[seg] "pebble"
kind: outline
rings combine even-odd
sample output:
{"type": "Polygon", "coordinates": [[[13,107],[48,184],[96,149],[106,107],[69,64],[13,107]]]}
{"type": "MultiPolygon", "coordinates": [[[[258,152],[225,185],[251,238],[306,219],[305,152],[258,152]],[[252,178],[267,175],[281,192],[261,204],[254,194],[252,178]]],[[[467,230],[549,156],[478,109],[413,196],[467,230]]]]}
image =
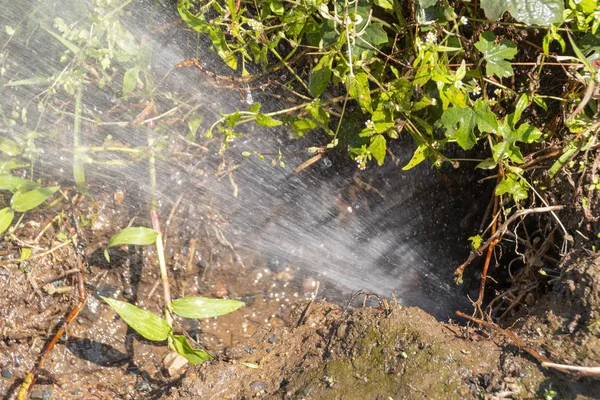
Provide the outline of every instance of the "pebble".
{"type": "Polygon", "coordinates": [[[257,391],[266,390],[267,388],[267,384],[266,382],[258,381],[254,381],[250,383],[250,387],[253,389],[257,391]]]}
{"type": "Polygon", "coordinates": [[[269,343],[274,344],[276,342],[277,338],[277,337],[278,336],[274,335],[272,336],[267,340],[269,343]]]}
{"type": "Polygon", "coordinates": [[[228,295],[228,291],[226,285],[221,281],[217,281],[213,286],[212,293],[214,297],[219,298],[223,298],[227,296],[228,295]]]}
{"type": "Polygon", "coordinates": [[[43,390],[39,389],[33,389],[30,394],[30,398],[32,399],[51,400],[52,390],[48,389],[43,390]]]}
{"type": "Polygon", "coordinates": [[[9,379],[13,378],[14,375],[12,371],[8,368],[3,368],[1,372],[1,376],[4,378],[9,379]]]}

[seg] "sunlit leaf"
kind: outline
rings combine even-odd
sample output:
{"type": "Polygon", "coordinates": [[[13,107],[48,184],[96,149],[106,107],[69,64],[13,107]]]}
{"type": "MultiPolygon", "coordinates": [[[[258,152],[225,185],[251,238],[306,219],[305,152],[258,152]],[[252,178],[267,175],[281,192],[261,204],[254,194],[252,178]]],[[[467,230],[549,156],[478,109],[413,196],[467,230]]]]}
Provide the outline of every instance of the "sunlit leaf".
{"type": "Polygon", "coordinates": [[[315,97],[319,97],[325,90],[329,84],[332,74],[332,69],[333,55],[328,53],[322,57],[312,71],[309,82],[309,87],[311,94],[315,97]]]}
{"type": "Polygon", "coordinates": [[[376,160],[378,165],[382,165],[384,161],[386,153],[387,146],[386,145],[386,140],[384,136],[379,134],[372,137],[371,142],[368,149],[376,160]]]}
{"type": "Polygon", "coordinates": [[[442,115],[441,119],[442,123],[447,130],[445,135],[455,140],[465,150],[471,149],[476,144],[475,128],[477,127],[480,132],[493,132],[497,130],[497,120],[495,114],[490,111],[485,101],[478,99],[472,108],[468,107],[449,107],[442,115]]]}
{"type": "Polygon", "coordinates": [[[515,44],[506,39],[502,39],[499,43],[495,43],[496,37],[492,32],[483,32],[480,36],[479,41],[475,43],[475,47],[482,53],[484,58],[486,61],[486,75],[489,76],[496,75],[501,78],[510,76],[514,73],[510,62],[518,52],[515,44]]]}
{"type": "Polygon", "coordinates": [[[25,212],[33,209],[37,207],[61,188],[58,186],[54,186],[52,187],[38,188],[25,192],[17,191],[13,196],[11,200],[11,207],[13,211],[20,212],[25,212]]]}
{"type": "Polygon", "coordinates": [[[111,247],[121,245],[149,245],[154,244],[158,233],[154,229],[146,227],[129,227],[124,229],[112,236],[109,241],[107,247],[111,247]]]}
{"type": "Polygon", "coordinates": [[[403,167],[402,170],[407,170],[411,169],[426,159],[425,154],[426,149],[427,151],[427,146],[424,144],[418,146],[408,164],[403,167]]]}
{"type": "Polygon", "coordinates": [[[281,125],[282,123],[281,121],[271,118],[271,117],[261,113],[256,114],[256,124],[260,126],[268,127],[272,127],[281,125]]]}
{"type": "Polygon", "coordinates": [[[368,80],[367,74],[363,72],[360,72],[355,75],[348,75],[346,85],[347,90],[349,95],[357,101],[364,110],[373,113],[371,102],[370,90],[368,80]]]}
{"type": "Polygon", "coordinates": [[[161,341],[166,340],[172,329],[166,321],[153,313],[139,308],[132,304],[114,299],[100,296],[129,326],[146,339],[154,341],[161,341]]]}
{"type": "Polygon", "coordinates": [[[197,319],[210,318],[230,313],[244,306],[244,303],[240,301],[228,299],[215,299],[200,297],[185,297],[187,298],[176,299],[171,302],[171,306],[174,312],[178,315],[185,318],[192,318],[197,319]]]}
{"type": "Polygon", "coordinates": [[[169,347],[176,352],[187,359],[192,365],[198,365],[204,363],[212,358],[209,353],[202,349],[194,349],[189,343],[186,337],[181,335],[171,335],[169,338],[169,347]]]}
{"type": "Polygon", "coordinates": [[[14,212],[8,207],[6,207],[0,210],[0,233],[2,233],[7,230],[11,223],[12,223],[14,216],[14,212]]]}
{"type": "Polygon", "coordinates": [[[526,24],[533,25],[547,25],[558,24],[563,22],[564,0],[505,0],[501,1],[495,0],[481,0],[481,7],[485,12],[487,18],[493,21],[499,20],[506,11],[510,12],[511,16],[517,20],[526,24]]]}
{"type": "Polygon", "coordinates": [[[528,197],[527,189],[521,184],[517,175],[513,174],[507,174],[502,180],[496,187],[495,194],[499,196],[505,194],[510,194],[513,198],[515,202],[525,199],[528,197]]]}
{"type": "Polygon", "coordinates": [[[276,15],[280,16],[284,14],[284,7],[282,2],[278,0],[272,0],[269,4],[271,11],[276,15]]]}

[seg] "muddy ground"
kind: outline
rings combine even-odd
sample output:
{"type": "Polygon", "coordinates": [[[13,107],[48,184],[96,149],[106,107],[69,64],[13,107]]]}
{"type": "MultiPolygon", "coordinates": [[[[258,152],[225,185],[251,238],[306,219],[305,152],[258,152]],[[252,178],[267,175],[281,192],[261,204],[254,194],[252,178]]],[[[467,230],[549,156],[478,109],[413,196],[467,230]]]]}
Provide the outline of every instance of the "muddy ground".
{"type": "MultiPolygon", "coordinates": [[[[539,362],[502,333],[488,327],[464,326],[465,321],[441,323],[417,308],[403,307],[391,301],[379,301],[379,307],[359,307],[364,296],[358,296],[351,307],[342,307],[319,300],[336,290],[325,283],[317,292],[314,279],[287,268],[270,268],[253,255],[235,252],[213,232],[204,236],[205,245],[187,241],[167,251],[174,278],[173,297],[195,294],[212,297],[228,297],[243,300],[247,307],[226,316],[206,321],[176,320],[176,330],[183,331],[216,356],[214,360],[200,366],[179,365],[164,343],[149,343],[133,332],[97,295],[114,295],[160,314],[161,297],[157,282],[153,250],[127,246],[111,251],[112,264],[103,261],[103,247],[115,226],[126,226],[131,212],[126,193],[108,193],[98,196],[94,207],[73,191],[63,190],[62,215],[83,215],[85,251],[85,285],[88,295],[86,305],[47,359],[29,397],[40,399],[237,399],[248,398],[297,399],[341,399],[552,398],[571,399],[600,398],[600,380],[543,368],[539,362]]],[[[0,328],[0,393],[7,399],[15,398],[24,377],[34,366],[45,345],[60,322],[76,302],[74,270],[77,266],[77,249],[63,235],[71,235],[72,224],[45,218],[40,214],[31,218],[20,232],[19,239],[5,240],[0,267],[0,309],[2,321],[0,328]],[[20,246],[39,248],[29,260],[19,261],[20,246]]],[[[561,273],[544,284],[545,290],[532,291],[506,315],[501,323],[531,349],[554,362],[583,366],[600,366],[600,257],[582,247],[555,267],[561,273]]],[[[167,236],[189,217],[182,202],[166,228],[167,236]]],[[[226,230],[226,223],[216,216],[207,225],[226,230]]]]}

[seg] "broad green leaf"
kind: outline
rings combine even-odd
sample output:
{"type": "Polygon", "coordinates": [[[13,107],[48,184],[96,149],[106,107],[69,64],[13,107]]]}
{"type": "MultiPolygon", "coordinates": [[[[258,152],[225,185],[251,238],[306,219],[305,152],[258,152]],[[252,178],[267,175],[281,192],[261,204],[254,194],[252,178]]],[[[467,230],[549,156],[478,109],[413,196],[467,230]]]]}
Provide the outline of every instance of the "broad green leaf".
{"type": "Polygon", "coordinates": [[[328,53],[322,57],[312,71],[309,82],[309,88],[311,93],[314,97],[318,97],[322,94],[329,84],[332,74],[332,69],[333,55],[328,53]]]}
{"type": "Polygon", "coordinates": [[[496,167],[497,163],[494,159],[490,157],[482,161],[476,165],[476,168],[483,169],[488,169],[486,170],[492,169],[496,167]]]}
{"type": "Polygon", "coordinates": [[[261,113],[256,114],[256,120],[255,120],[257,125],[267,127],[272,127],[281,125],[282,123],[281,121],[271,118],[271,117],[261,113]]]}
{"type": "Polygon", "coordinates": [[[367,56],[373,55],[374,51],[373,47],[379,48],[389,40],[388,36],[383,27],[384,25],[380,23],[371,23],[364,31],[360,37],[362,39],[357,39],[352,47],[353,59],[365,58],[365,52],[367,52],[367,56]]]}
{"type": "Polygon", "coordinates": [[[533,25],[545,25],[560,24],[563,20],[564,4],[564,0],[505,0],[501,1],[495,0],[481,0],[481,6],[485,12],[487,18],[493,21],[499,20],[506,11],[510,12],[511,16],[517,20],[526,24],[533,25]]]}
{"type": "Polygon", "coordinates": [[[279,16],[283,15],[285,10],[282,2],[278,0],[274,0],[269,3],[269,6],[271,10],[274,14],[279,16]]]}
{"type": "Polygon", "coordinates": [[[261,103],[257,102],[251,104],[249,108],[249,112],[256,113],[257,113],[260,111],[261,107],[261,103]]]}
{"type": "Polygon", "coordinates": [[[0,234],[7,230],[11,223],[12,223],[14,216],[14,212],[8,207],[6,207],[0,210],[0,234]]]}
{"type": "Polygon", "coordinates": [[[437,4],[437,0],[418,0],[420,8],[427,8],[435,6],[437,4]]]}
{"type": "Polygon", "coordinates": [[[38,185],[33,182],[18,177],[10,174],[0,174],[0,190],[7,190],[12,192],[16,192],[20,187],[26,187],[30,185],[38,185]]]}
{"type": "Polygon", "coordinates": [[[124,75],[123,82],[123,96],[126,97],[132,93],[135,89],[140,81],[139,76],[140,71],[138,67],[134,67],[127,70],[124,75]]]}
{"type": "Polygon", "coordinates": [[[413,156],[407,165],[402,168],[402,170],[407,170],[411,169],[426,159],[425,154],[426,149],[427,151],[427,146],[424,144],[418,146],[413,155],[413,156]]]}
{"type": "Polygon", "coordinates": [[[495,114],[489,110],[485,101],[478,99],[472,108],[464,107],[450,107],[444,111],[441,118],[441,122],[447,130],[446,136],[455,140],[463,149],[467,150],[473,147],[476,143],[475,128],[477,127],[480,132],[495,132],[498,128],[497,122],[495,114]]]}
{"type": "Polygon", "coordinates": [[[189,343],[186,337],[182,335],[169,335],[169,347],[176,352],[187,359],[192,365],[199,365],[212,358],[209,353],[202,349],[194,349],[189,343]]]}
{"type": "Polygon", "coordinates": [[[504,38],[499,44],[494,43],[497,37],[491,32],[483,32],[480,36],[479,42],[475,43],[475,46],[482,54],[487,63],[486,66],[486,75],[489,76],[496,75],[501,78],[511,76],[514,72],[510,63],[509,60],[512,60],[517,53],[517,49],[515,44],[504,38]]]}
{"type": "Polygon", "coordinates": [[[386,140],[384,136],[380,134],[371,137],[371,142],[368,149],[371,153],[379,165],[382,165],[384,161],[386,153],[386,140]]]}
{"type": "Polygon", "coordinates": [[[329,125],[330,119],[329,113],[321,106],[319,98],[306,105],[306,109],[314,120],[325,130],[332,134],[329,129],[329,125]]]}
{"type": "Polygon", "coordinates": [[[349,95],[356,100],[365,111],[372,113],[373,111],[372,109],[370,92],[367,73],[360,72],[355,75],[348,75],[347,78],[346,87],[349,95]]]}
{"type": "Polygon", "coordinates": [[[0,155],[0,177],[3,174],[15,169],[24,168],[30,165],[28,162],[12,157],[5,157],[0,155]]]}
{"type": "Polygon", "coordinates": [[[25,192],[17,191],[13,196],[11,200],[11,210],[18,212],[25,212],[34,209],[59,190],[60,186],[54,186],[52,187],[38,188],[25,192]]]}
{"type": "Polygon", "coordinates": [[[163,319],[151,312],[139,308],[132,304],[114,299],[100,296],[129,326],[146,339],[154,341],[163,341],[168,337],[172,330],[168,323],[163,319]]]}
{"type": "Polygon", "coordinates": [[[146,227],[127,227],[111,237],[108,243],[107,248],[120,245],[149,245],[154,244],[158,233],[154,229],[146,227]]]}
{"type": "Polygon", "coordinates": [[[511,195],[515,202],[525,199],[528,197],[527,189],[523,186],[521,184],[517,175],[511,174],[507,174],[502,180],[496,187],[495,194],[499,196],[507,193],[511,195]]]}
{"type": "Polygon", "coordinates": [[[222,315],[230,313],[244,306],[244,303],[236,300],[226,299],[215,299],[200,297],[185,297],[187,298],[176,299],[171,302],[171,306],[174,312],[181,317],[199,319],[216,317],[222,315]]]}
{"type": "Polygon", "coordinates": [[[0,137],[0,151],[10,156],[15,156],[21,153],[22,150],[18,143],[11,139],[9,139],[5,137],[0,137]]]}

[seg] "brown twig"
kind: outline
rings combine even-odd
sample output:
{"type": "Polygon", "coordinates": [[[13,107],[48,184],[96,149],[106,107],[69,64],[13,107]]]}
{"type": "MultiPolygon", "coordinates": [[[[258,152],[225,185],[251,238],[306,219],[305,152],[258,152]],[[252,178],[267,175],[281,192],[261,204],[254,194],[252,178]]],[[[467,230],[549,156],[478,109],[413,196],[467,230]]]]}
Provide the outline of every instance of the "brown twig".
{"type": "Polygon", "coordinates": [[[529,214],[551,212],[560,210],[564,207],[559,205],[557,206],[553,206],[533,208],[524,210],[520,210],[516,212],[510,217],[499,227],[495,233],[490,236],[486,242],[470,254],[466,261],[455,270],[455,276],[459,279],[461,278],[465,268],[479,255],[483,254],[483,251],[490,246],[493,241],[499,240],[504,233],[508,228],[508,226],[518,218],[529,214]]]}
{"type": "MultiPolygon", "coordinates": [[[[529,354],[542,364],[547,363],[557,365],[550,362],[550,360],[545,356],[541,354],[532,348],[519,338],[512,332],[508,330],[502,328],[492,322],[488,322],[465,314],[460,311],[456,311],[457,315],[464,318],[481,325],[494,330],[502,334],[514,342],[521,349],[529,354]]],[[[570,374],[570,371],[567,369],[559,366],[555,368],[563,373],[570,374]]]]}

